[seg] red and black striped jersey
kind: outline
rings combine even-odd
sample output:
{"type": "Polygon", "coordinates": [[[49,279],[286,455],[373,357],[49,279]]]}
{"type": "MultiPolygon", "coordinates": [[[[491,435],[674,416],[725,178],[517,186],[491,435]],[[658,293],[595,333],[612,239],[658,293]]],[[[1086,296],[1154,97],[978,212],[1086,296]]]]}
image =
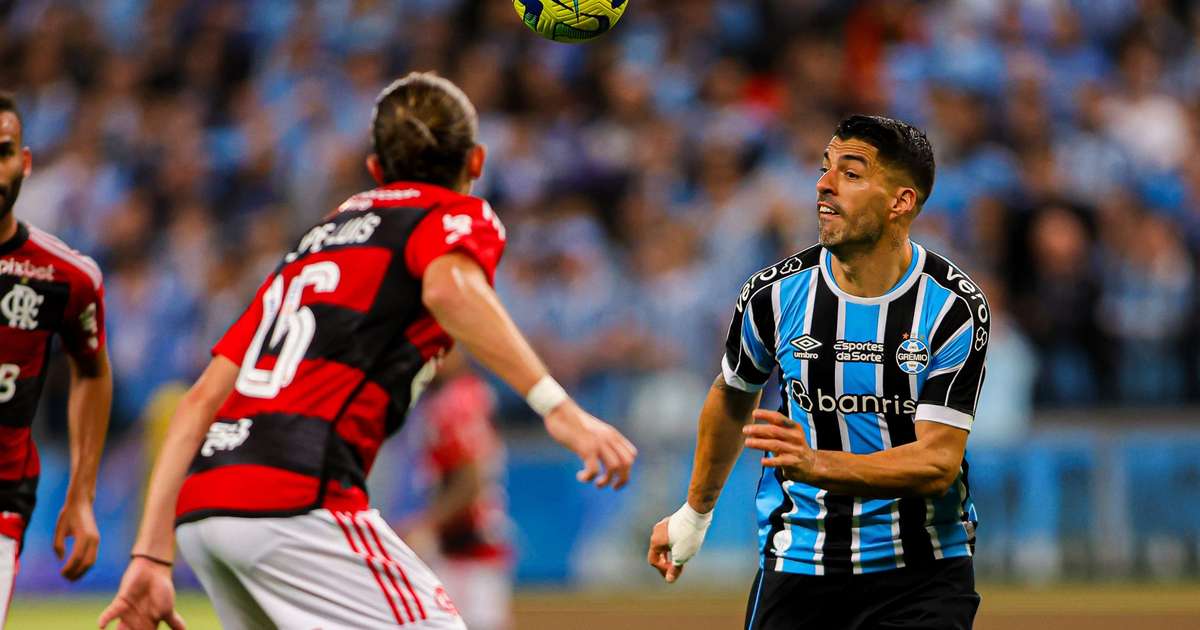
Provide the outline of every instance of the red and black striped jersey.
{"type": "Polygon", "coordinates": [[[483,486],[470,504],[439,524],[437,528],[440,552],[447,558],[472,560],[507,559],[511,552],[507,535],[506,499],[501,481],[505,455],[503,443],[492,421],[495,408],[494,395],[486,383],[475,375],[467,374],[449,380],[425,398],[418,409],[427,425],[425,438],[429,464],[436,483],[441,484],[457,471],[468,466],[476,467],[482,474],[483,486]]]}
{"type": "Polygon", "coordinates": [[[304,513],[314,508],[364,509],[367,505],[365,480],[384,439],[400,427],[410,406],[436,372],[437,361],[453,344],[422,304],[422,280],[426,267],[439,256],[458,251],[476,260],[491,281],[505,245],[505,228],[485,201],[426,184],[395,183],[351,197],[321,223],[309,230],[263,283],[251,305],[212,350],[241,366],[235,389],[222,406],[193,462],[177,503],[177,522],[186,522],[213,515],[274,516],[304,513]]]}
{"type": "Polygon", "coordinates": [[[95,262],[71,248],[55,237],[34,227],[18,222],[16,235],[0,245],[0,512],[17,513],[26,524],[34,506],[40,465],[37,451],[31,436],[31,427],[43,387],[52,338],[58,334],[66,351],[87,370],[93,369],[104,342],[103,276],[95,262]]]}

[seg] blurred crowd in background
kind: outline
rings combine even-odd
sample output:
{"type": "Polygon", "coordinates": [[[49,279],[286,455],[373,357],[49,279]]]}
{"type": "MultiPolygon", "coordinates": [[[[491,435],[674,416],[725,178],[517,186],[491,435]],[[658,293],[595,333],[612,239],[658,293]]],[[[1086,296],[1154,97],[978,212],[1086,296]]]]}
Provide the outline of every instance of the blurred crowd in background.
{"type": "MultiPolygon", "coordinates": [[[[1146,431],[1159,414],[1112,409],[1164,409],[1200,403],[1200,159],[1200,7],[1184,0],[634,0],[613,32],[581,46],[550,43],[527,31],[507,0],[0,0],[0,88],[16,92],[35,159],[15,212],[96,258],[106,274],[109,344],[116,380],[113,428],[96,509],[106,539],[91,585],[116,587],[134,525],[140,489],[135,483],[178,390],[206,365],[209,348],[251,299],[256,287],[301,233],[351,194],[373,186],[363,165],[374,96],[391,80],[412,70],[435,70],[460,84],[478,108],[489,160],[475,193],[488,199],[507,225],[510,243],[497,280],[502,297],[561,382],[589,409],[630,433],[643,452],[631,491],[602,497],[574,483],[571,462],[537,440],[511,440],[507,488],[515,524],[519,579],[545,583],[655,576],[639,563],[648,526],[677,503],[686,484],[697,412],[717,368],[736,293],[750,273],[815,242],[819,158],[839,118],[856,111],[897,116],[928,130],[939,163],[934,191],[916,223],[914,239],[958,262],[988,292],[993,314],[988,374],[971,441],[973,489],[983,515],[979,567],[989,575],[1055,576],[1061,563],[1076,576],[1200,574],[1200,439],[1146,431]],[[1087,431],[1055,436],[1033,414],[1062,417],[1086,409],[1087,431]]],[[[61,588],[48,539],[66,479],[65,365],[51,375],[37,428],[43,455],[43,491],[21,574],[33,590],[61,588]]],[[[731,578],[753,570],[752,496],[759,462],[748,454],[734,471],[701,563],[690,575],[731,578]]],[[[382,460],[371,496],[394,516],[421,487],[420,436],[408,431],[382,460]]],[[[498,386],[498,423],[506,430],[536,427],[521,399],[498,386]]],[[[428,426],[428,409],[418,408],[413,427],[428,426]]]]}
{"type": "MultiPolygon", "coordinates": [[[[646,439],[691,433],[699,400],[716,372],[735,294],[748,274],[815,241],[815,186],[821,153],[840,117],[853,111],[890,114],[927,129],[938,159],[936,186],[915,227],[917,241],[956,260],[986,288],[997,316],[979,435],[1021,432],[1034,406],[1165,405],[1200,400],[1196,265],[1200,247],[1200,50],[1200,9],[1183,0],[1008,1],[636,0],[616,30],[590,45],[557,45],[532,36],[502,0],[84,0],[0,2],[0,85],[17,93],[36,167],[17,204],[17,214],[98,259],[106,274],[110,350],[116,373],[115,429],[133,427],[160,385],[193,378],[207,361],[207,352],[294,238],[347,196],[372,185],[364,168],[373,98],[392,78],[412,70],[435,70],[460,84],[478,108],[490,162],[474,193],[489,199],[507,224],[510,243],[498,282],[507,303],[562,382],[589,407],[646,439]]],[[[518,424],[528,413],[509,396],[502,415],[518,424]]]]}

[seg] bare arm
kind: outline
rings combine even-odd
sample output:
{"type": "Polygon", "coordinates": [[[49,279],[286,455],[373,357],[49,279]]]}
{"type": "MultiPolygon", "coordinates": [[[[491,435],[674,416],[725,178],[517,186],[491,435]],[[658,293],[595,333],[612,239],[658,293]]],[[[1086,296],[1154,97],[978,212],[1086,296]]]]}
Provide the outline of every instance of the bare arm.
{"type": "Polygon", "coordinates": [[[112,393],[112,375],[106,350],[102,347],[93,359],[83,360],[70,356],[71,379],[68,403],[68,416],[70,459],[70,478],[65,501],[56,526],[54,548],[58,557],[62,558],[66,550],[66,537],[74,538],[71,554],[61,572],[64,577],[74,581],[85,574],[94,563],[99,542],[99,533],[94,521],[93,508],[98,470],[109,421],[112,393]]]}
{"type": "Polygon", "coordinates": [[[727,385],[722,376],[718,376],[712,385],[700,413],[698,436],[687,500],[694,510],[701,513],[712,511],[723,487],[743,447],[741,430],[751,419],[751,413],[756,408],[761,397],[761,393],[748,393],[727,385]]]}
{"type": "Polygon", "coordinates": [[[118,593],[97,619],[99,627],[105,628],[116,619],[120,628],[157,628],[161,620],[174,630],[184,630],[184,620],[174,609],[174,588],[170,563],[174,561],[174,518],[178,495],[192,460],[213,421],[220,406],[233,390],[239,367],[222,355],[213,359],[200,377],[182,398],[169,424],[166,437],[152,472],[143,515],[130,563],[125,572],[118,593]]]}
{"type": "Polygon", "coordinates": [[[728,385],[724,377],[719,375],[710,388],[700,414],[697,443],[686,505],[673,515],[662,519],[653,527],[647,559],[648,563],[657,569],[667,582],[672,583],[678,579],[691,555],[697,552],[702,542],[718,498],[743,447],[741,431],[748,422],[761,397],[759,392],[749,393],[728,385]]]}
{"type": "Polygon", "coordinates": [[[746,446],[770,452],[763,460],[763,465],[781,467],[786,478],[822,488],[835,493],[867,498],[893,498],[911,496],[940,496],[946,493],[957,478],[964,455],[968,432],[942,423],[917,420],[915,427],[917,440],[911,443],[869,454],[855,454],[837,451],[813,450],[807,446],[802,428],[778,413],[759,410],[754,416],[769,423],[745,427],[746,446]]]}
{"type": "Polygon", "coordinates": [[[101,348],[94,363],[84,364],[71,357],[71,380],[68,404],[68,413],[71,471],[67,494],[67,501],[84,500],[90,505],[94,500],[97,475],[109,420],[112,395],[112,375],[106,349],[101,348]]]}
{"type": "Polygon", "coordinates": [[[178,494],[195,453],[204,439],[219,407],[232,391],[239,369],[231,360],[218,355],[183,397],[172,418],[163,445],[152,472],[144,511],[133,553],[144,554],[166,561],[174,561],[174,518],[178,494]]]}
{"type": "MultiPolygon", "coordinates": [[[[427,266],[423,278],[422,302],[444,330],[463,345],[483,365],[524,396],[549,372],[513,322],[489,283],[481,267],[469,256],[456,252],[439,256],[427,266]]],[[[581,482],[593,481],[602,488],[612,482],[615,489],[626,484],[637,449],[614,428],[584,411],[569,398],[545,416],[545,426],[550,436],[582,458],[586,467],[577,475],[581,482]]]]}
{"type": "Polygon", "coordinates": [[[438,258],[429,264],[424,274],[422,301],[443,329],[453,338],[464,345],[477,360],[502,379],[517,392],[523,395],[547,373],[547,369],[511,319],[480,267],[472,258],[460,253],[451,253],[438,258]]]}

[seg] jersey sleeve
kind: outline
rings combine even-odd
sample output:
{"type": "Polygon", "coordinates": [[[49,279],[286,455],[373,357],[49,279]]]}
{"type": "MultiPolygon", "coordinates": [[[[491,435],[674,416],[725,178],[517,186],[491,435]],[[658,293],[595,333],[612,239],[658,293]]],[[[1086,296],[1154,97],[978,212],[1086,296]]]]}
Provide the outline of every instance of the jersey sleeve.
{"type": "Polygon", "coordinates": [[[977,300],[973,305],[960,296],[931,335],[932,354],[926,379],[919,396],[915,419],[937,422],[970,431],[972,426],[985,372],[985,362],[990,330],[988,307],[981,294],[976,292],[977,300]]]}
{"type": "Polygon", "coordinates": [[[263,297],[276,275],[272,274],[265,280],[256,293],[252,302],[211,349],[212,356],[224,356],[240,366],[263,317],[263,297]]]}
{"type": "Polygon", "coordinates": [[[106,342],[105,324],[104,287],[102,278],[98,274],[94,281],[90,277],[82,278],[72,283],[71,294],[60,334],[67,352],[78,361],[89,364],[93,363],[106,342]]]}
{"type": "Polygon", "coordinates": [[[727,385],[746,392],[757,392],[762,390],[776,365],[774,350],[775,342],[775,323],[772,285],[759,290],[748,298],[739,299],[730,326],[725,345],[725,353],[722,359],[722,375],[727,385]]]}
{"type": "Polygon", "coordinates": [[[494,279],[495,271],[505,248],[506,234],[504,226],[486,201],[467,197],[464,201],[435,208],[424,217],[412,233],[406,246],[405,257],[409,271],[416,277],[421,278],[429,264],[438,257],[455,252],[461,252],[471,257],[482,267],[490,282],[494,279]]]}

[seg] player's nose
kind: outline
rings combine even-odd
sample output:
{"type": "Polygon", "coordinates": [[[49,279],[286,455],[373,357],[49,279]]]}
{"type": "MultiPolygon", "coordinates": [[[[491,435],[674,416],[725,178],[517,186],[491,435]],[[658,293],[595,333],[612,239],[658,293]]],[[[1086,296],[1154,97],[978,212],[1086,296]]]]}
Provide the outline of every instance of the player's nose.
{"type": "Polygon", "coordinates": [[[834,195],[836,192],[834,185],[833,169],[823,173],[816,183],[816,190],[820,199],[829,196],[834,195]]]}

